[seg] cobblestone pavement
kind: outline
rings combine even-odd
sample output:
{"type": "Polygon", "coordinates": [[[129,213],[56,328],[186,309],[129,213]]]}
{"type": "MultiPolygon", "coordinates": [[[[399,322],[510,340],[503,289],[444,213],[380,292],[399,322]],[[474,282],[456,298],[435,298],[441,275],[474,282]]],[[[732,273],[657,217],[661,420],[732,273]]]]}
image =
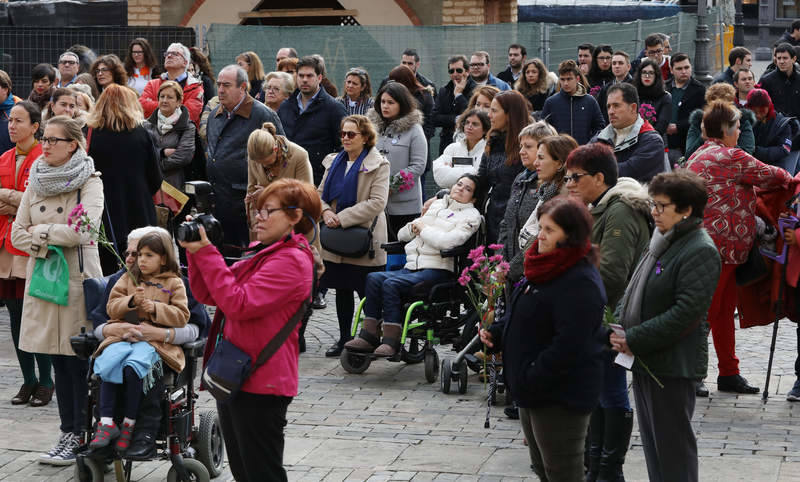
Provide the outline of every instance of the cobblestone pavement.
{"type": "MultiPolygon", "coordinates": [[[[518,423],[504,418],[501,406],[492,408],[490,429],[484,429],[485,397],[482,384],[471,374],[467,394],[441,394],[438,383],[426,384],[422,366],[377,361],[362,375],[345,374],[337,359],[326,359],[323,354],[338,334],[331,291],[328,309],[315,313],[308,329],[308,352],[300,357],[300,394],[289,407],[285,459],[290,481],[390,480],[437,480],[480,481],[534,480],[518,423]]],[[[694,421],[699,446],[701,481],[800,481],[800,405],[785,401],[785,395],[795,381],[793,368],[796,349],[795,324],[785,321],[780,324],[769,404],[762,405],[759,396],[739,396],[715,392],[716,362],[712,346],[709,382],[712,397],[698,400],[694,421]]],[[[7,402],[22,384],[9,333],[7,311],[0,310],[0,479],[11,481],[71,481],[72,469],[39,465],[34,459],[51,445],[59,425],[55,401],[45,408],[16,407],[7,402]]],[[[772,328],[762,327],[737,331],[738,350],[743,375],[755,384],[763,387],[772,328]]],[[[625,469],[628,481],[647,481],[645,465],[636,427],[625,469]]],[[[166,479],[167,462],[135,463],[133,480],[158,481],[166,479]]],[[[214,408],[211,399],[204,392],[200,399],[201,410],[214,408]]],[[[454,355],[447,347],[439,349],[442,358],[454,355]]],[[[230,480],[228,470],[218,480],[230,480]]]]}

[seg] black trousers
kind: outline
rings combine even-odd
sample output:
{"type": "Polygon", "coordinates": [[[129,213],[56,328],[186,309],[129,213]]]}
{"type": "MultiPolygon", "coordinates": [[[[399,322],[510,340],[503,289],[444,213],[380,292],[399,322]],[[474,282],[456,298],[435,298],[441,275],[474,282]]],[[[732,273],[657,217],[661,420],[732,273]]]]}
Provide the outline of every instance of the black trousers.
{"type": "Polygon", "coordinates": [[[240,391],[232,400],[226,403],[217,402],[217,409],[226,446],[227,457],[232,474],[237,482],[258,482],[267,481],[274,482],[287,481],[287,476],[283,466],[284,438],[284,428],[287,422],[286,417],[287,409],[293,398],[279,396],[254,394],[240,391]]]}
{"type": "Polygon", "coordinates": [[[55,376],[55,388],[59,414],[61,422],[60,428],[62,432],[68,432],[79,434],[85,431],[88,390],[87,376],[88,370],[88,361],[82,360],[75,356],[59,355],[51,355],[51,358],[55,376]]]}

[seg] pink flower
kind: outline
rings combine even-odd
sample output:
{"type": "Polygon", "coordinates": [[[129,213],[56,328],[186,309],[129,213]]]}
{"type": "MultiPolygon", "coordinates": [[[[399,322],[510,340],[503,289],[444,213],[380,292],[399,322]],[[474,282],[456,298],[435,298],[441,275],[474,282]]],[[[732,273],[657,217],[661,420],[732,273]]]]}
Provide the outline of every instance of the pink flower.
{"type": "Polygon", "coordinates": [[[503,261],[498,264],[497,269],[498,272],[506,273],[509,271],[510,267],[509,263],[504,261],[503,261]]]}
{"type": "Polygon", "coordinates": [[[480,267],[480,265],[477,261],[473,263],[469,268],[470,271],[475,271],[479,269],[480,267]]]}
{"type": "Polygon", "coordinates": [[[463,275],[458,278],[458,283],[463,286],[466,286],[470,281],[470,277],[465,275],[463,275]]]}
{"type": "Polygon", "coordinates": [[[505,245],[497,243],[495,244],[488,245],[489,249],[497,251],[497,250],[501,250],[505,247],[503,246],[505,245]]]}
{"type": "Polygon", "coordinates": [[[68,226],[71,226],[72,224],[72,219],[70,218],[69,217],[67,222],[68,226]]]}
{"type": "Polygon", "coordinates": [[[470,250],[470,251],[467,257],[471,260],[474,260],[482,255],[484,250],[484,246],[482,245],[470,250]]]}
{"type": "Polygon", "coordinates": [[[77,225],[74,228],[74,230],[77,234],[79,231],[79,227],[77,225]]]}
{"type": "Polygon", "coordinates": [[[489,257],[489,261],[493,263],[502,261],[503,260],[503,256],[499,254],[489,257]]]}
{"type": "Polygon", "coordinates": [[[96,243],[92,240],[91,242],[90,240],[90,246],[94,246],[95,244],[96,243]]]}

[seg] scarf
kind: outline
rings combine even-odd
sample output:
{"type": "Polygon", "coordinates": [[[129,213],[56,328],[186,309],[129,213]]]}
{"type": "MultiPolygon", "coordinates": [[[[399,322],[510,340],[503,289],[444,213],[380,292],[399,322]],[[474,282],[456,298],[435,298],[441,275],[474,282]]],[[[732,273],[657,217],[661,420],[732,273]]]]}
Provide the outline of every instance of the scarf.
{"type": "Polygon", "coordinates": [[[275,161],[269,166],[261,166],[267,176],[267,182],[271,182],[280,176],[280,171],[287,166],[288,146],[288,142],[285,136],[275,135],[274,137],[277,148],[276,157],[275,161]]]}
{"type": "Polygon", "coordinates": [[[31,90],[28,99],[29,100],[37,104],[40,108],[40,110],[44,110],[47,105],[51,99],[55,89],[52,87],[46,91],[42,94],[38,94],[35,89],[31,90]]]}
{"type": "Polygon", "coordinates": [[[582,246],[575,246],[559,247],[550,252],[541,254],[538,251],[539,240],[537,239],[525,254],[524,267],[525,277],[530,283],[537,284],[545,283],[559,276],[574,265],[588,254],[591,249],[591,244],[589,240],[582,246]]]}
{"type": "Polygon", "coordinates": [[[369,152],[369,148],[364,148],[361,153],[350,168],[345,175],[346,165],[349,158],[347,152],[343,150],[336,156],[330,168],[323,190],[322,200],[330,205],[335,200],[337,199],[336,212],[339,212],[346,208],[354,205],[357,199],[358,175],[361,170],[362,161],[369,152]]]}
{"type": "Polygon", "coordinates": [[[9,92],[7,97],[5,101],[0,105],[0,112],[4,113],[6,118],[8,118],[11,109],[15,104],[15,100],[13,95],[9,92]]]}
{"type": "Polygon", "coordinates": [[[29,177],[29,188],[39,195],[47,197],[76,190],[82,187],[95,171],[93,159],[82,149],[78,148],[69,161],[58,167],[51,166],[45,162],[43,156],[38,158],[32,165],[29,177]]]}
{"type": "Polygon", "coordinates": [[[164,135],[169,132],[173,129],[175,123],[177,123],[181,116],[182,111],[179,105],[172,114],[168,117],[164,116],[159,108],[157,111],[158,118],[157,125],[158,130],[161,135],[164,135]]]}
{"type": "MultiPolygon", "coordinates": [[[[649,274],[659,259],[668,248],[675,233],[675,226],[666,233],[662,233],[657,229],[655,229],[651,238],[649,247],[642,258],[635,270],[623,296],[622,303],[622,316],[621,323],[626,329],[641,324],[641,314],[642,302],[644,291],[649,274]]],[[[660,274],[660,264],[657,270],[657,274],[660,274]]]]}

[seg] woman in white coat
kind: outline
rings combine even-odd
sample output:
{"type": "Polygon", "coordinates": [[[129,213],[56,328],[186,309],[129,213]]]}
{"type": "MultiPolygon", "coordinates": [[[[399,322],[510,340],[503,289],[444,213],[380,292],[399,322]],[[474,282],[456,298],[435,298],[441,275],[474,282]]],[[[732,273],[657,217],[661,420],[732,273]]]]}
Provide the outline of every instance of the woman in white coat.
{"type": "Polygon", "coordinates": [[[471,109],[458,118],[457,131],[464,133],[464,137],[448,145],[442,154],[433,163],[433,170],[434,180],[441,189],[450,189],[463,174],[472,173],[477,173],[485,147],[486,142],[485,137],[491,126],[487,113],[479,109],[471,109]],[[464,162],[469,158],[472,162],[464,162]]]}
{"type": "Polygon", "coordinates": [[[410,288],[421,282],[436,282],[452,276],[454,268],[453,258],[442,258],[440,251],[457,247],[465,243],[480,227],[482,218],[478,210],[474,207],[480,191],[480,180],[475,174],[465,174],[458,179],[448,194],[433,203],[424,215],[406,224],[398,233],[398,239],[407,243],[405,247],[407,262],[403,269],[395,271],[372,272],[367,276],[365,289],[366,297],[363,327],[358,337],[344,345],[350,350],[360,352],[372,352],[380,356],[392,356],[398,351],[403,321],[403,298],[410,288]],[[377,335],[381,318],[382,322],[383,339],[379,340],[377,335]]]}
{"type": "Polygon", "coordinates": [[[91,330],[92,324],[86,315],[82,279],[102,276],[97,243],[90,243],[69,220],[73,210],[78,204],[82,204],[93,226],[99,226],[104,204],[103,185],[91,159],[86,153],[84,139],[79,122],[65,116],[56,116],[47,121],[41,140],[43,155],[32,164],[28,187],[22,197],[11,232],[12,242],[15,247],[29,254],[19,346],[22,351],[50,354],[55,375],[56,395],[61,423],[59,439],[50,451],[39,456],[41,462],[56,465],[67,465],[74,462],[77,449],[82,442],[82,433],[86,425],[87,385],[88,362],[78,359],[70,345],[70,337],[79,334],[82,327],[91,330]],[[48,246],[57,246],[61,248],[68,267],[69,276],[67,304],[64,306],[32,296],[30,291],[36,261],[55,255],[48,246]]]}

